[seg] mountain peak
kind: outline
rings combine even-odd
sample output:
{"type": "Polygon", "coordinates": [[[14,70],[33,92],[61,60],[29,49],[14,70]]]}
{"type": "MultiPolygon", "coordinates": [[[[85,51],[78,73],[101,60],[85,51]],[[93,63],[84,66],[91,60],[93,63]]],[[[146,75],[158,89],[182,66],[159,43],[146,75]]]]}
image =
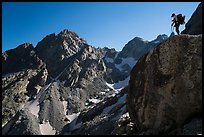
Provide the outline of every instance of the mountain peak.
{"type": "Polygon", "coordinates": [[[79,37],[76,33],[71,31],[67,29],[62,30],[59,34],[60,35],[76,35],[74,36],[79,37]]]}
{"type": "Polygon", "coordinates": [[[149,42],[152,43],[157,43],[157,44],[164,40],[165,40],[169,37],[165,34],[161,34],[157,36],[157,38],[149,42]]]}
{"type": "Polygon", "coordinates": [[[169,37],[165,34],[161,34],[157,36],[156,40],[160,40],[159,41],[167,39],[169,37]]]}
{"type": "Polygon", "coordinates": [[[78,41],[78,42],[87,44],[87,43],[84,39],[79,37],[78,34],[77,34],[74,32],[67,29],[65,29],[63,30],[57,35],[63,39],[70,39],[72,41],[73,40],[78,41]]]}
{"type": "Polygon", "coordinates": [[[134,41],[136,40],[139,41],[147,41],[140,37],[136,37],[131,40],[134,41]]]}
{"type": "Polygon", "coordinates": [[[138,37],[134,37],[133,39],[129,41],[126,45],[141,45],[142,43],[142,45],[148,42],[148,41],[143,39],[143,38],[138,37]]]}

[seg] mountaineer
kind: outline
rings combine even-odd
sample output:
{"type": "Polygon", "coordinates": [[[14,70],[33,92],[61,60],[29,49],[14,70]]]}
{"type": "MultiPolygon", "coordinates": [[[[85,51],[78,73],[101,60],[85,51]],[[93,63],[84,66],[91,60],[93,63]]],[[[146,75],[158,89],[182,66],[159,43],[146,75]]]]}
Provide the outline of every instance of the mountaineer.
{"type": "Polygon", "coordinates": [[[172,27],[174,23],[174,26],[176,29],[177,34],[179,35],[179,27],[180,25],[184,25],[185,23],[185,16],[182,16],[182,14],[175,15],[177,14],[173,13],[171,17],[173,18],[172,21],[173,23],[171,25],[172,27]]]}

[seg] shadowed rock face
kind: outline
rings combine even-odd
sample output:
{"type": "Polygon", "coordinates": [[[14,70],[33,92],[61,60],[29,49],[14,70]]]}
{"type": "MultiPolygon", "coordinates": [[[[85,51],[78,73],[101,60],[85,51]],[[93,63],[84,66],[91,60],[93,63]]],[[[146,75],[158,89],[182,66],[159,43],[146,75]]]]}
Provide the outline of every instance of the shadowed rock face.
{"type": "Polygon", "coordinates": [[[9,50],[3,53],[2,54],[2,75],[9,73],[20,71],[23,69],[27,69],[32,68],[30,69],[35,69],[43,65],[42,60],[41,61],[37,55],[36,54],[33,45],[29,43],[25,43],[23,44],[18,46],[17,48],[9,50]]]}
{"type": "Polygon", "coordinates": [[[179,128],[184,124],[186,120],[202,112],[202,43],[202,35],[193,36],[189,35],[181,35],[177,36],[173,36],[166,41],[162,43],[154,49],[141,58],[131,71],[127,103],[130,116],[134,123],[140,131],[145,131],[145,134],[167,134],[171,131],[175,129],[179,128]]]}
{"type": "Polygon", "coordinates": [[[190,35],[202,34],[202,3],[200,3],[195,11],[188,22],[186,23],[185,30],[180,33],[182,34],[192,34],[190,35]]]}
{"type": "MultiPolygon", "coordinates": [[[[81,123],[81,127],[72,131],[71,128],[73,126],[73,122],[65,126],[61,133],[61,134],[65,134],[82,135],[102,135],[106,134],[109,135],[114,134],[112,135],[119,133],[118,128],[122,127],[120,126],[122,125],[118,126],[118,123],[122,123],[121,121],[129,123],[131,121],[126,121],[126,119],[120,120],[118,119],[125,113],[127,113],[126,103],[127,87],[120,92],[120,93],[113,97],[110,97],[100,102],[92,108],[90,109],[86,109],[82,111],[81,112],[76,121],[76,125],[81,123]]],[[[123,131],[124,134],[127,134],[127,131],[123,131]]],[[[123,122],[123,128],[126,126],[123,122]]]]}
{"type": "Polygon", "coordinates": [[[45,83],[47,78],[47,74],[42,70],[46,70],[46,66],[36,53],[34,47],[29,43],[25,43],[21,45],[20,45],[16,48],[7,51],[3,53],[2,54],[2,124],[4,125],[8,120],[14,116],[19,109],[21,109],[24,104],[28,101],[29,97],[24,94],[33,94],[33,95],[37,94],[39,88],[42,88],[39,86],[44,86],[45,83]]]}

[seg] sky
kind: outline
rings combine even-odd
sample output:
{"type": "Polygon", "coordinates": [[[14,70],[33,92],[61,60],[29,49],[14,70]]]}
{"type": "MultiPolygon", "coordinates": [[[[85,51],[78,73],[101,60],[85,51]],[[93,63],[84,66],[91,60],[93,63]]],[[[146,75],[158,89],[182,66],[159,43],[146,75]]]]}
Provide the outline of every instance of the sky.
{"type": "MultiPolygon", "coordinates": [[[[118,51],[121,51],[124,46],[132,39],[135,37],[139,37],[149,41],[153,40],[160,34],[165,34],[169,36],[171,32],[171,14],[174,13],[178,14],[181,13],[186,16],[186,22],[188,21],[200,2],[2,2],[2,53],[9,49],[12,49],[23,43],[28,42],[32,43],[34,47],[47,35],[53,33],[57,34],[66,29],[77,33],[81,37],[87,41],[87,43],[95,47],[105,47],[114,48],[118,51]]],[[[180,28],[181,31],[186,27],[183,25],[180,28]]]]}

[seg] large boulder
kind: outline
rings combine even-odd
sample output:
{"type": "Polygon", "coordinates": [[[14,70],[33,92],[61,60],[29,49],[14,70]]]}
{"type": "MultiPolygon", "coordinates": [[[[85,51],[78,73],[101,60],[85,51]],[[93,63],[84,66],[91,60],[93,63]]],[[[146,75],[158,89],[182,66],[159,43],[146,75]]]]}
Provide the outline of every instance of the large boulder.
{"type": "MultiPolygon", "coordinates": [[[[178,36],[173,36],[159,45],[141,58],[131,71],[129,85],[127,104],[130,117],[140,132],[144,132],[144,134],[167,134],[174,130],[178,129],[183,126],[186,121],[197,115],[201,114],[202,110],[202,41],[202,35],[180,35],[178,36]]],[[[176,134],[178,132],[173,132],[176,134]]]]}
{"type": "Polygon", "coordinates": [[[182,34],[192,34],[190,35],[202,34],[202,3],[200,3],[195,11],[188,22],[186,23],[185,30],[180,33],[182,34]]]}

